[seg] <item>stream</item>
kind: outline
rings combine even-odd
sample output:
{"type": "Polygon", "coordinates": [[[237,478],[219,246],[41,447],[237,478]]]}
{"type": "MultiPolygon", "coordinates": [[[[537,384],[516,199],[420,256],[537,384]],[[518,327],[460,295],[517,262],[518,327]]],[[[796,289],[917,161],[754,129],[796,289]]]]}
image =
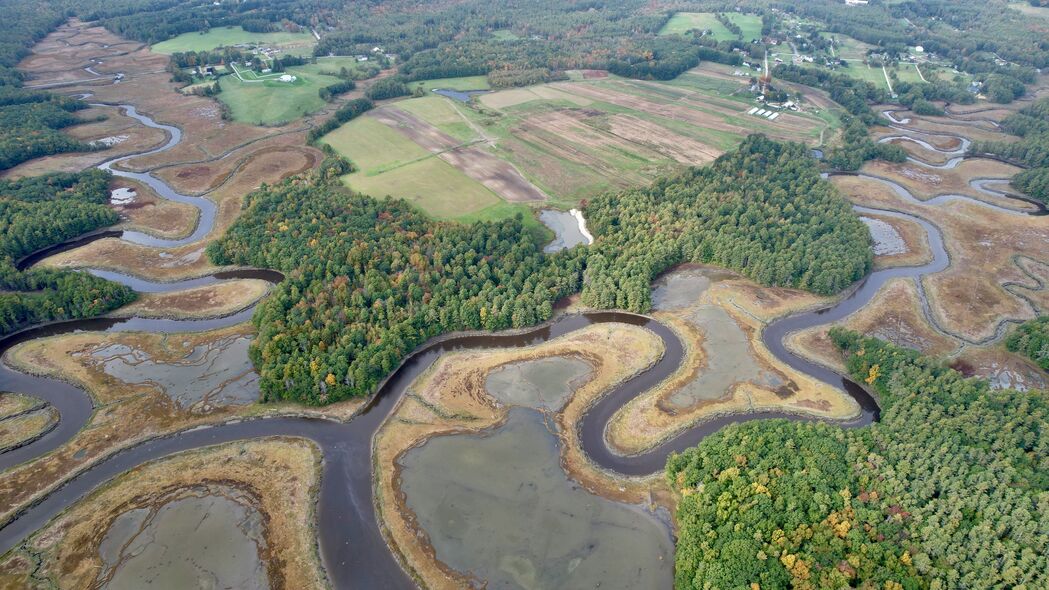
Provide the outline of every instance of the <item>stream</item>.
{"type": "MultiPolygon", "coordinates": [[[[387,546],[377,523],[372,494],[371,439],[412,382],[443,354],[458,350],[523,347],[542,343],[597,323],[618,322],[647,328],[661,338],[666,353],[653,366],[614,388],[593,405],[578,426],[583,449],[599,467],[626,475],[649,475],[663,469],[667,455],[690,447],[727,424],[766,418],[810,419],[776,411],[720,417],[696,425],[656,448],[638,455],[622,456],[611,451],[605,441],[605,428],[612,415],[626,402],[657,385],[681,366],[684,345],[667,326],[651,318],[623,312],[610,311],[561,315],[549,323],[520,334],[453,335],[433,340],[417,349],[380,386],[365,408],[349,422],[297,417],[247,419],[184,431],[131,446],[96,462],[20,512],[0,528],[0,553],[8,551],[86,494],[130,468],[176,453],[219,443],[278,435],[306,437],[320,446],[324,459],[317,511],[317,530],[324,567],[334,587],[409,588],[416,587],[387,546]]],[[[885,282],[897,277],[919,277],[945,269],[949,262],[940,231],[926,220],[914,215],[855,206],[857,212],[902,217],[917,223],[926,230],[933,260],[920,266],[879,269],[857,284],[847,296],[827,308],[791,315],[767,324],[760,337],[776,358],[805,374],[843,389],[857,401],[861,410],[857,418],[839,425],[857,428],[878,419],[878,404],[864,389],[832,371],[793,354],[783,342],[793,332],[838,321],[866,305],[885,282]]],[[[0,364],[0,391],[13,391],[38,397],[54,405],[61,417],[58,427],[31,444],[0,455],[0,469],[5,470],[40,457],[68,442],[91,418],[94,403],[86,392],[63,381],[24,374],[0,364]]],[[[223,318],[192,320],[102,318],[56,322],[24,329],[0,340],[0,355],[19,343],[38,338],[79,331],[178,333],[202,331],[238,324],[251,318],[253,307],[223,318]]],[[[207,199],[181,195],[151,173],[128,173],[111,167],[134,156],[125,156],[104,162],[99,167],[149,185],[162,197],[191,204],[201,210],[200,222],[191,236],[180,240],[163,240],[136,232],[103,231],[40,251],[17,262],[22,269],[54,253],[111,235],[143,245],[167,247],[198,241],[212,229],[216,207],[207,199]]],[[[240,278],[258,278],[277,283],[283,276],[273,271],[250,269],[226,271],[175,283],[159,283],[108,271],[89,270],[92,274],[128,285],[141,292],[165,292],[240,278]]],[[[151,127],[163,129],[170,135],[166,143],[148,154],[170,149],[181,141],[181,132],[175,127],[159,124],[124,104],[125,113],[151,127]]],[[[929,204],[954,199],[966,199],[1015,214],[1021,213],[958,194],[923,202],[929,204]]],[[[906,198],[918,200],[899,184],[892,187],[906,198]]]]}

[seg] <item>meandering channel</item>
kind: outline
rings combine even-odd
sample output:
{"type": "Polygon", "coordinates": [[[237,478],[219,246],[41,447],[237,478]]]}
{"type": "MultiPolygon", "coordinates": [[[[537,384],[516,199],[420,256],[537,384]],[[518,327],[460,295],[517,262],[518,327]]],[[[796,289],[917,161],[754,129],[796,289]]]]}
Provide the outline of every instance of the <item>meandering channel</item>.
{"type": "MultiPolygon", "coordinates": [[[[317,512],[317,527],[324,567],[335,587],[411,588],[415,586],[386,545],[378,527],[372,497],[371,445],[372,437],[411,383],[441,355],[455,350],[522,347],[548,341],[596,323],[619,322],[647,328],[661,338],[666,352],[652,367],[614,388],[591,408],[578,426],[584,451],[598,467],[627,475],[647,475],[661,470],[668,454],[691,446],[728,423],[769,418],[809,419],[773,411],[724,417],[704,422],[646,453],[627,457],[614,454],[605,443],[605,428],[610,418],[623,404],[660,383],[681,365],[684,345],[668,327],[651,318],[621,311],[562,315],[547,324],[519,334],[454,335],[434,340],[415,351],[381,386],[365,408],[348,422],[302,417],[259,418],[188,430],[138,444],[110,455],[68,479],[63,485],[17,514],[0,529],[0,553],[9,550],[96,487],[135,466],[176,453],[218,443],[275,435],[304,436],[316,442],[324,453],[323,472],[317,512]]],[[[791,315],[770,323],[761,334],[764,343],[775,357],[798,371],[841,388],[854,397],[861,408],[860,416],[842,426],[862,426],[877,418],[879,406],[862,388],[828,369],[797,356],[784,346],[784,339],[793,332],[837,321],[866,305],[885,282],[898,277],[919,277],[945,269],[949,262],[940,233],[930,222],[910,214],[857,207],[857,211],[908,218],[925,228],[934,258],[926,265],[876,270],[830,308],[791,315]]],[[[28,446],[0,455],[0,469],[6,469],[42,456],[69,441],[90,418],[94,409],[89,394],[63,381],[24,374],[0,365],[0,390],[15,391],[43,398],[58,409],[62,418],[57,429],[28,446]]],[[[29,328],[0,340],[0,355],[21,341],[78,331],[144,331],[169,333],[207,330],[246,321],[254,310],[250,308],[230,316],[205,320],[119,319],[105,318],[60,322],[29,328]]],[[[205,199],[180,195],[156,176],[113,169],[113,165],[135,156],[123,156],[101,164],[117,175],[146,183],[162,197],[187,202],[201,208],[201,221],[192,236],[179,240],[163,240],[135,232],[101,232],[85,237],[86,241],[113,234],[146,245],[165,247],[193,242],[207,234],[214,219],[214,205],[205,199]]],[[[156,283],[107,271],[91,270],[94,274],[123,283],[143,292],[171,291],[236,278],[259,278],[279,282],[279,273],[257,270],[229,271],[176,283],[156,283]]],[[[125,112],[145,125],[166,130],[170,135],[165,145],[145,153],[155,153],[174,147],[182,138],[176,127],[160,125],[125,104],[125,112]]],[[[23,268],[58,250],[84,242],[71,242],[19,260],[23,268]]]]}

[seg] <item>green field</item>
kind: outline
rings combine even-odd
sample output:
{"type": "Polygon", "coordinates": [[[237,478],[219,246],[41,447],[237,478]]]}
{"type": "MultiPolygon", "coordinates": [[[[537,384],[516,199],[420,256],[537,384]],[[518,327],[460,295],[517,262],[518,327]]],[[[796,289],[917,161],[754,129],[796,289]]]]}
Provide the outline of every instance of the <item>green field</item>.
{"type": "MultiPolygon", "coordinates": [[[[735,40],[736,36],[717,20],[714,13],[679,12],[674,14],[658,33],[662,35],[677,34],[682,35],[693,29],[710,30],[714,38],[720,41],[725,40],[735,40]]],[[[761,35],[762,23],[760,16],[735,13],[726,13],[730,21],[739,26],[744,40],[759,39],[761,35]]]]}
{"type": "Polygon", "coordinates": [[[277,81],[281,74],[257,75],[249,70],[239,69],[242,76],[251,81],[242,81],[235,75],[224,75],[220,81],[222,91],[217,97],[229,107],[234,120],[253,124],[270,125],[291,121],[320,109],[327,105],[318,95],[319,88],[341,81],[337,78],[306,72],[316,66],[288,67],[286,74],[296,75],[296,80],[290,83],[277,81]]]}
{"type": "Polygon", "coordinates": [[[1008,6],[1013,9],[1018,11],[1028,16],[1032,16],[1045,19],[1049,19],[1049,7],[1033,6],[1027,2],[1011,2],[1008,6]]]}
{"type": "MultiPolygon", "coordinates": [[[[478,219],[495,219],[512,215],[519,211],[529,212],[526,206],[507,204],[491,191],[459,170],[413,142],[394,129],[366,115],[356,119],[324,137],[323,141],[353,162],[358,171],[344,177],[343,181],[354,190],[377,197],[393,196],[406,199],[434,218],[467,221],[478,219]]],[[[439,120],[447,120],[449,113],[458,117],[449,107],[440,105],[448,99],[433,97],[399,102],[397,106],[420,116],[429,115],[439,120]]]]}
{"type": "Polygon", "coordinates": [[[236,27],[211,29],[208,33],[193,32],[185,33],[152,46],[152,51],[165,54],[170,54],[178,52],[211,50],[220,47],[246,43],[263,44],[284,49],[301,48],[300,54],[306,55],[317,42],[310,32],[298,33],[283,32],[263,33],[256,33],[245,31],[240,27],[236,27]]]}
{"type": "Polygon", "coordinates": [[[473,90],[485,90],[490,89],[486,76],[469,76],[467,77],[445,78],[410,82],[408,86],[412,89],[421,86],[424,90],[428,92],[434,89],[445,89],[462,91],[473,90]]]}
{"type": "Polygon", "coordinates": [[[463,142],[467,142],[478,139],[478,134],[463,115],[469,107],[456,105],[452,100],[436,95],[431,95],[426,97],[407,100],[398,103],[397,107],[413,114],[437,127],[442,131],[463,142]]]}

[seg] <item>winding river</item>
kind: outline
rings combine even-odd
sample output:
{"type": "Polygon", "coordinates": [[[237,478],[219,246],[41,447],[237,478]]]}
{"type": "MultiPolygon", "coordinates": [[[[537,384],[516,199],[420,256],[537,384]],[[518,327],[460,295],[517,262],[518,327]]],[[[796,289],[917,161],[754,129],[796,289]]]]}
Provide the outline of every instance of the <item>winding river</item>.
{"type": "MultiPolygon", "coordinates": [[[[433,341],[417,349],[381,386],[365,408],[349,422],[297,417],[249,419],[189,430],[145,442],[117,452],[82,471],[36,503],[26,507],[0,529],[0,553],[10,550],[88,492],[130,468],[174,453],[219,443],[274,435],[305,436],[318,444],[324,456],[317,523],[321,554],[326,571],[335,587],[410,588],[415,586],[386,545],[377,525],[372,495],[371,439],[410,384],[441,355],[456,350],[487,348],[514,348],[544,342],[597,323],[620,322],[647,328],[661,338],[666,352],[655,365],[613,389],[588,411],[579,425],[583,449],[599,467],[626,475],[647,475],[661,470],[668,454],[694,445],[704,437],[729,423],[776,417],[802,419],[785,413],[767,412],[724,417],[699,424],[653,450],[634,456],[615,455],[605,443],[605,426],[619,407],[672,374],[683,360],[683,345],[668,327],[649,317],[613,311],[562,315],[547,324],[519,334],[455,335],[433,341]]],[[[792,332],[840,320],[867,304],[885,282],[897,277],[919,277],[945,269],[949,262],[940,231],[926,220],[913,215],[856,206],[856,211],[910,219],[925,229],[934,260],[920,266],[876,270],[830,308],[791,315],[768,324],[761,338],[772,354],[796,370],[846,390],[858,402],[862,413],[843,427],[865,426],[878,417],[878,405],[862,388],[839,375],[790,352],[783,341],[792,332]]],[[[89,394],[63,381],[24,374],[0,365],[0,391],[14,391],[39,397],[54,405],[62,415],[58,427],[31,444],[0,455],[0,469],[7,469],[44,455],[69,441],[89,421],[94,408],[89,394]]],[[[193,332],[234,325],[250,318],[253,308],[223,318],[188,320],[103,318],[60,322],[25,329],[0,340],[0,354],[19,343],[37,338],[84,330],[105,331],[193,332]]],[[[200,222],[192,235],[180,240],[163,240],[137,232],[99,232],[26,257],[18,263],[22,269],[55,252],[112,235],[143,245],[166,247],[195,242],[210,232],[214,219],[214,205],[206,199],[181,195],[153,174],[121,171],[112,166],[135,156],[124,156],[99,165],[117,175],[147,184],[162,197],[188,203],[201,209],[200,222]]],[[[283,277],[277,272],[252,269],[228,271],[175,283],[157,283],[108,271],[88,270],[95,275],[126,284],[141,292],[165,292],[240,278],[257,278],[277,282],[283,277]]],[[[145,153],[155,153],[172,148],[182,139],[178,128],[159,124],[125,104],[124,112],[148,126],[165,130],[170,136],[164,145],[145,153]]],[[[958,194],[949,199],[967,199],[1017,214],[1022,214],[958,194]]],[[[898,184],[893,189],[907,198],[918,200],[898,184]]]]}

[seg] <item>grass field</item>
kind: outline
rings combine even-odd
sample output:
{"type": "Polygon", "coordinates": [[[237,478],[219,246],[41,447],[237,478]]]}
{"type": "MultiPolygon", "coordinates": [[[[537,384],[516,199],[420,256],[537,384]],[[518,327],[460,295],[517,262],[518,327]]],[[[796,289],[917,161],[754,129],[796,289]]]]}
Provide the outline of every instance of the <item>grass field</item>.
{"type": "Polygon", "coordinates": [[[398,107],[413,114],[437,127],[442,131],[463,142],[471,141],[478,138],[478,134],[461,113],[468,107],[460,107],[444,97],[432,95],[424,98],[412,99],[398,103],[398,107]]]}
{"type": "MultiPolygon", "coordinates": [[[[673,16],[660,31],[660,35],[677,34],[682,35],[693,29],[710,30],[714,38],[720,41],[725,40],[733,40],[737,37],[717,20],[714,13],[677,12],[673,16]]],[[[730,21],[739,26],[744,40],[759,39],[761,35],[762,24],[760,16],[735,13],[726,13],[730,21]]]]}
{"type": "MultiPolygon", "coordinates": [[[[217,98],[228,105],[234,120],[246,123],[268,125],[291,121],[322,108],[327,104],[319,97],[318,92],[320,88],[339,81],[337,78],[315,74],[307,74],[298,67],[289,69],[286,73],[296,76],[295,82],[281,82],[269,77],[250,82],[243,82],[235,75],[224,75],[220,81],[222,91],[217,98]]],[[[252,79],[254,74],[242,69],[241,74],[247,79],[252,79]]]]}
{"type": "Polygon", "coordinates": [[[410,82],[408,86],[412,89],[420,86],[427,92],[434,89],[445,89],[462,91],[473,90],[486,90],[490,88],[486,76],[469,76],[465,77],[447,78],[410,82]]]}
{"type": "Polygon", "coordinates": [[[311,53],[306,50],[312,48],[316,44],[316,40],[310,32],[296,33],[285,32],[263,33],[256,33],[245,31],[240,27],[210,29],[207,33],[192,32],[185,33],[152,46],[152,51],[165,54],[170,54],[178,52],[211,50],[218,47],[235,45],[242,43],[256,43],[282,48],[302,48],[301,54],[305,55],[311,53]]]}

